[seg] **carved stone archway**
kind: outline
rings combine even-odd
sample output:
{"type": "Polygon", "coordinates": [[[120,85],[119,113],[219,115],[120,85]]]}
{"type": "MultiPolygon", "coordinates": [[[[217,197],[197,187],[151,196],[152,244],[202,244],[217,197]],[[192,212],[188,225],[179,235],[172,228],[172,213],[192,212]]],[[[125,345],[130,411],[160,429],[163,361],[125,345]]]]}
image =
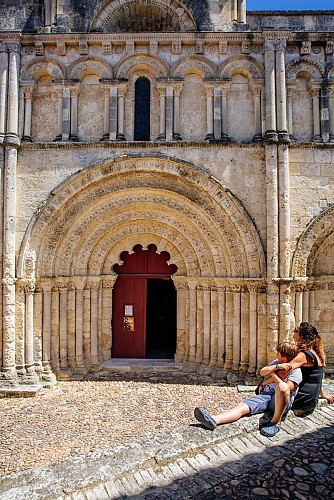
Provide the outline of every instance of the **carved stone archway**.
{"type": "Polygon", "coordinates": [[[257,364],[263,364],[262,355],[248,357],[258,331],[250,333],[251,325],[256,324],[256,305],[263,302],[262,288],[265,271],[264,253],[256,228],[242,204],[230,191],[203,169],[186,162],[157,155],[146,157],[120,157],[77,173],[56,189],[30,223],[21,248],[19,266],[21,278],[26,279],[25,263],[29,255],[35,255],[34,280],[43,293],[43,300],[38,302],[36,316],[43,319],[43,366],[50,364],[57,373],[74,372],[95,367],[110,356],[111,343],[112,289],[117,276],[113,270],[114,265],[120,262],[120,253],[125,250],[131,252],[136,244],[145,248],[154,243],[158,253],[167,251],[178,270],[173,276],[177,292],[178,323],[176,360],[243,370],[255,371],[257,364]]]}

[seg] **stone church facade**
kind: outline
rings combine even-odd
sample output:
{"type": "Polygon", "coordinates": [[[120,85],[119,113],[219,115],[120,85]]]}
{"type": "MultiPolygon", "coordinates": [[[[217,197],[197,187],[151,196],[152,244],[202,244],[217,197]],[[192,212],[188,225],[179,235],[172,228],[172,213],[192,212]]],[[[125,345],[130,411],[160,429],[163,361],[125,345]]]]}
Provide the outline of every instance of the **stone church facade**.
{"type": "MultiPolygon", "coordinates": [[[[135,290],[139,277],[146,282],[153,279],[171,282],[175,292],[176,323],[169,333],[175,337],[175,359],[186,369],[250,378],[274,355],[277,342],[291,337],[294,324],[302,320],[315,324],[323,337],[328,358],[327,374],[334,370],[334,13],[246,12],[246,0],[95,0],[87,3],[70,0],[4,0],[0,7],[0,132],[1,190],[1,286],[0,385],[51,383],[56,378],[82,377],[114,356],[133,356],[123,343],[136,338],[136,327],[117,331],[115,311],[123,296],[115,295],[120,273],[127,269],[125,290],[135,290]],[[117,335],[125,350],[113,351],[117,335]],[[161,269],[154,272],[153,259],[161,269]]],[[[125,315],[142,326],[141,336],[146,345],[146,324],[157,305],[137,305],[146,291],[124,296],[125,315]],[[146,307],[141,321],[135,317],[141,307],[146,307]]],[[[139,357],[148,356],[144,346],[139,357]]]]}

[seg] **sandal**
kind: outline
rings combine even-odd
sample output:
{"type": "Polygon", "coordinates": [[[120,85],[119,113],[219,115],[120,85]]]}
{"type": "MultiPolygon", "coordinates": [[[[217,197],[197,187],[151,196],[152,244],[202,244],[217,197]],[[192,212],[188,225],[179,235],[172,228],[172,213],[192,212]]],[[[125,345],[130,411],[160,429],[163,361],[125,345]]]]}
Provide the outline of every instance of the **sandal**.
{"type": "Polygon", "coordinates": [[[267,437],[272,437],[276,435],[280,430],[280,425],[275,424],[271,422],[270,422],[260,429],[260,433],[263,435],[267,437]]]}
{"type": "Polygon", "coordinates": [[[206,428],[210,430],[214,430],[217,426],[217,422],[213,419],[209,413],[201,407],[196,407],[194,411],[194,415],[197,420],[206,428]]]}

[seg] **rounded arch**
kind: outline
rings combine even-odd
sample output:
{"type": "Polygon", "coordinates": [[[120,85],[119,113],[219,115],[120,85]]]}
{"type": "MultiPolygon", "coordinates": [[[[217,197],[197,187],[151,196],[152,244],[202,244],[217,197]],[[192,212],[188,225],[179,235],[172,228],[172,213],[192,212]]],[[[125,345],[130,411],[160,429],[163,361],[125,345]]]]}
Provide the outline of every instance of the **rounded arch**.
{"type": "Polygon", "coordinates": [[[297,243],[292,265],[292,275],[295,277],[303,277],[317,275],[317,267],[321,257],[332,243],[334,238],[334,207],[332,206],[326,209],[313,220],[308,226],[304,232],[300,237],[297,243]]]}
{"type": "Polygon", "coordinates": [[[169,75],[169,67],[162,59],[157,56],[151,54],[143,53],[139,53],[135,52],[137,53],[130,54],[126,56],[119,62],[115,68],[115,78],[125,79],[128,75],[129,71],[137,67],[148,67],[152,69],[157,78],[167,78],[169,75]]]}
{"type": "Polygon", "coordinates": [[[100,77],[98,78],[109,78],[109,79],[113,77],[113,73],[112,69],[107,62],[100,58],[96,57],[83,57],[75,61],[68,67],[67,72],[67,77],[70,79],[76,79],[81,80],[85,75],[94,73],[100,77]]]}
{"type": "Polygon", "coordinates": [[[286,67],[286,76],[287,80],[295,80],[298,74],[302,72],[308,74],[310,79],[314,80],[321,81],[323,77],[325,72],[323,67],[317,62],[310,58],[300,58],[299,60],[291,61],[286,67]]]}
{"type": "Polygon", "coordinates": [[[217,69],[216,65],[206,58],[199,56],[191,56],[182,58],[175,64],[171,70],[171,76],[174,78],[184,78],[185,75],[192,70],[199,74],[203,78],[215,78],[217,75],[217,69]]]}
{"type": "Polygon", "coordinates": [[[178,275],[205,277],[223,276],[262,278],[265,273],[265,262],[263,249],[254,224],[240,201],[225,187],[208,173],[192,164],[158,155],[143,157],[132,156],[116,158],[102,165],[93,166],[75,174],[52,193],[30,222],[20,250],[19,273],[23,276],[25,257],[33,251],[36,255],[36,278],[68,276],[104,275],[113,274],[113,265],[119,261],[119,251],[130,250],[134,242],[144,245],[148,242],[156,244],[158,251],[166,250],[170,253],[172,262],[178,266],[178,275]]]}
{"type": "Polygon", "coordinates": [[[218,72],[221,78],[227,80],[232,78],[233,74],[237,73],[241,73],[245,75],[251,79],[263,80],[265,74],[263,65],[259,63],[256,59],[250,56],[232,56],[221,64],[219,68],[218,72]]]}
{"type": "Polygon", "coordinates": [[[56,80],[60,80],[65,78],[65,68],[60,62],[55,59],[48,57],[42,57],[31,61],[22,67],[21,72],[21,81],[29,81],[33,80],[36,82],[42,77],[49,76],[56,80]]]}
{"type": "Polygon", "coordinates": [[[123,32],[163,32],[196,31],[196,23],[191,11],[184,3],[179,0],[175,0],[171,3],[160,0],[149,0],[139,3],[134,0],[123,0],[121,3],[117,0],[110,0],[104,2],[100,5],[91,27],[91,31],[97,31],[106,33],[123,32]]]}

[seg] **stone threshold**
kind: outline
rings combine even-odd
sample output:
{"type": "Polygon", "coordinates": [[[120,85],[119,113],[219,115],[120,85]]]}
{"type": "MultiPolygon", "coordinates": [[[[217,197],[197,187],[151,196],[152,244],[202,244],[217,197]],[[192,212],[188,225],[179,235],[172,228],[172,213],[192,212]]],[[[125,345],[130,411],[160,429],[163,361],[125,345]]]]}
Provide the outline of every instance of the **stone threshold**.
{"type": "Polygon", "coordinates": [[[38,391],[41,390],[42,386],[36,385],[18,385],[14,386],[2,387],[0,390],[0,398],[24,398],[35,397],[38,391]]]}

